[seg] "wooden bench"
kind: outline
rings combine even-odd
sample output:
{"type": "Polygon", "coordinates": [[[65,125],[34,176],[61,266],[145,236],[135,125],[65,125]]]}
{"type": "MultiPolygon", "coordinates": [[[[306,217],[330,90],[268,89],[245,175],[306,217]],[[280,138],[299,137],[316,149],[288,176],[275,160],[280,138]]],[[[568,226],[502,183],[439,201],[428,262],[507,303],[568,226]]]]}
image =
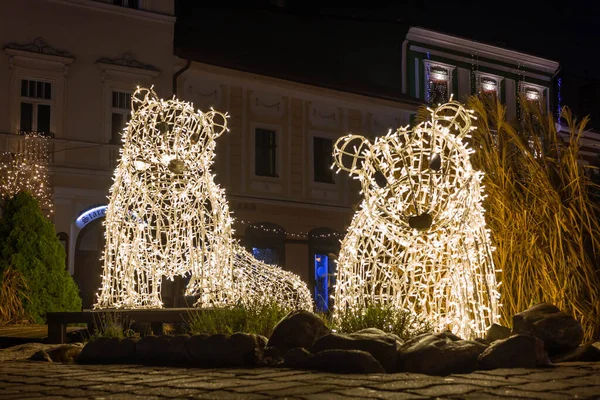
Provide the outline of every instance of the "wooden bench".
{"type": "Polygon", "coordinates": [[[125,309],[85,310],[78,312],[52,312],[47,314],[48,334],[48,342],[52,344],[61,344],[66,343],[67,335],[67,324],[82,323],[87,324],[89,331],[93,333],[105,318],[113,318],[118,321],[124,321],[128,323],[150,323],[155,334],[162,334],[162,323],[176,323],[187,322],[200,311],[204,312],[210,309],[184,308],[171,308],[169,309],[141,309],[137,310],[125,309]]]}

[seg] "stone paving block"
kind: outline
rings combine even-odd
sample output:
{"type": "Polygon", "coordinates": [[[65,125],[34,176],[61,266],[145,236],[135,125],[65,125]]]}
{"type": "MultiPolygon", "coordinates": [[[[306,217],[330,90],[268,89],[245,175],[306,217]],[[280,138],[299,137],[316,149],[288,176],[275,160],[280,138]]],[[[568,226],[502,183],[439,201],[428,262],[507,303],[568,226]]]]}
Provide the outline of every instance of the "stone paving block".
{"type": "MultiPolygon", "coordinates": [[[[484,371],[480,371],[469,374],[463,374],[451,375],[445,378],[453,378],[457,380],[466,380],[474,382],[486,382],[486,386],[490,386],[494,384],[494,383],[503,384],[503,383],[514,384],[530,382],[530,380],[521,375],[515,376],[507,376],[489,375],[484,373],[484,371]]],[[[469,383],[468,381],[463,383],[469,383]]]]}
{"type": "Polygon", "coordinates": [[[560,370],[555,370],[540,372],[534,372],[530,374],[525,376],[528,380],[533,381],[543,381],[555,379],[565,379],[574,378],[586,375],[590,373],[584,370],[566,369],[565,370],[559,369],[560,370]]]}
{"type": "Polygon", "coordinates": [[[410,392],[429,397],[452,396],[462,395],[479,390],[481,388],[476,386],[467,384],[453,383],[449,383],[447,384],[440,384],[431,386],[431,387],[419,389],[410,389],[410,392]]]}
{"type": "MultiPolygon", "coordinates": [[[[396,394],[393,392],[387,392],[379,390],[370,389],[370,388],[357,387],[355,388],[349,388],[332,392],[350,397],[366,399],[387,399],[391,398],[396,394]]],[[[412,395],[418,398],[423,398],[422,396],[411,393],[401,393],[404,395],[412,395]]]]}
{"type": "Polygon", "coordinates": [[[88,386],[88,390],[96,390],[106,392],[114,393],[118,393],[129,392],[137,389],[137,385],[129,385],[118,383],[111,384],[109,383],[103,383],[101,384],[93,384],[88,386]]]}
{"type": "Polygon", "coordinates": [[[164,387],[162,388],[152,388],[138,389],[132,392],[133,394],[141,396],[162,396],[172,398],[181,398],[203,393],[207,391],[199,389],[179,388],[164,387]]]}
{"type": "MultiPolygon", "coordinates": [[[[543,397],[544,400],[555,400],[572,399],[574,395],[567,395],[559,393],[546,392],[544,393],[528,391],[521,390],[515,389],[509,389],[501,388],[495,389],[489,388],[491,389],[486,389],[484,393],[499,396],[506,398],[524,398],[539,399],[543,397]]],[[[478,397],[478,393],[476,393],[470,398],[477,399],[478,397]]]]}
{"type": "MultiPolygon", "coordinates": [[[[33,398],[41,398],[46,397],[41,393],[26,393],[20,392],[22,393],[3,395],[1,396],[2,400],[17,400],[15,399],[23,400],[33,398]]],[[[2,394],[1,391],[0,394],[2,394]]]]}
{"type": "MultiPolygon", "coordinates": [[[[199,380],[192,381],[189,379],[182,379],[184,380],[173,381],[169,381],[167,386],[179,388],[195,388],[209,390],[216,390],[229,388],[239,386],[255,386],[253,385],[249,385],[246,380],[235,379],[209,380],[199,380]]],[[[157,386],[153,384],[146,384],[149,386],[157,386]]],[[[260,381],[255,384],[260,384],[260,381]]],[[[165,385],[158,385],[163,386],[165,385]]]]}
{"type": "Polygon", "coordinates": [[[266,391],[274,390],[278,390],[300,386],[299,382],[267,382],[263,383],[260,383],[257,385],[248,386],[232,387],[228,390],[232,392],[239,393],[260,393],[266,391]]]}
{"type": "Polygon", "coordinates": [[[256,400],[266,399],[271,398],[265,395],[260,394],[256,394],[246,393],[242,395],[238,393],[234,393],[226,391],[214,391],[195,395],[191,398],[198,399],[207,399],[216,400],[214,399],[225,400],[233,399],[256,400]]]}
{"type": "Polygon", "coordinates": [[[94,390],[89,390],[78,388],[71,388],[56,387],[52,388],[48,388],[44,393],[44,395],[51,396],[59,396],[79,398],[87,398],[100,397],[105,396],[112,395],[112,393],[94,390]]]}
{"type": "Polygon", "coordinates": [[[366,384],[367,387],[379,390],[395,391],[402,390],[424,389],[429,387],[443,383],[443,378],[439,377],[431,377],[431,379],[414,379],[414,380],[405,378],[400,380],[389,382],[379,383],[381,384],[372,383],[366,384]]]}
{"type": "Polygon", "coordinates": [[[600,385],[594,385],[592,386],[575,387],[564,391],[559,391],[556,393],[560,393],[570,395],[572,399],[575,395],[579,398],[600,399],[600,385]]]}
{"type": "Polygon", "coordinates": [[[308,384],[327,385],[331,385],[336,386],[342,388],[348,387],[367,386],[374,386],[379,384],[379,382],[367,379],[354,378],[355,375],[343,375],[342,378],[326,378],[314,377],[309,380],[303,381],[302,379],[297,381],[308,384]]]}
{"type": "Polygon", "coordinates": [[[315,394],[305,395],[300,397],[301,399],[310,400],[321,400],[325,399],[330,400],[348,400],[349,396],[338,393],[330,392],[325,393],[315,394]]]}
{"type": "Polygon", "coordinates": [[[283,389],[260,391],[260,393],[276,398],[289,397],[294,397],[306,395],[327,392],[336,389],[340,389],[340,386],[328,385],[313,385],[303,384],[303,385],[291,387],[283,389]]]}
{"type": "Polygon", "coordinates": [[[538,391],[542,392],[549,391],[564,391],[577,386],[571,383],[569,379],[562,380],[540,381],[534,381],[523,384],[520,384],[517,386],[512,385],[505,388],[509,389],[513,389],[529,391],[538,391]]]}

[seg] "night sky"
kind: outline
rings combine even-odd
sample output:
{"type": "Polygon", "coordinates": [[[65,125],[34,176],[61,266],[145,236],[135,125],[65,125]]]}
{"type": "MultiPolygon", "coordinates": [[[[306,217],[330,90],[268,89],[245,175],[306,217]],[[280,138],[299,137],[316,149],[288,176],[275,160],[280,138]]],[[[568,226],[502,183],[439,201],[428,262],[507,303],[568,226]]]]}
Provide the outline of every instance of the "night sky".
{"type": "Polygon", "coordinates": [[[468,2],[410,1],[390,5],[380,2],[371,2],[369,7],[336,7],[313,1],[247,1],[244,8],[235,7],[232,1],[220,1],[219,6],[205,7],[199,1],[177,0],[176,5],[177,18],[175,46],[178,55],[213,64],[349,91],[401,100],[401,51],[408,27],[418,26],[559,61],[561,66],[563,104],[569,104],[579,115],[592,114],[596,126],[600,126],[600,3],[594,1],[565,3],[560,7],[546,5],[542,2],[468,2]]]}

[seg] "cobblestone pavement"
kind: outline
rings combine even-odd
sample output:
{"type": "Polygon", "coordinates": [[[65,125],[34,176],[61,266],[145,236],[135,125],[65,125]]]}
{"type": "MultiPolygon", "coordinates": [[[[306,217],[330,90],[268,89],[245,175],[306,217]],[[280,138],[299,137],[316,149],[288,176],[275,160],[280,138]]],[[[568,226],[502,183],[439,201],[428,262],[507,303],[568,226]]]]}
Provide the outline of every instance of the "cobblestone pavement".
{"type": "Polygon", "coordinates": [[[513,399],[517,398],[538,399],[600,399],[600,363],[569,363],[556,367],[540,369],[506,369],[440,377],[406,373],[359,375],[344,375],[272,368],[252,369],[205,369],[116,365],[107,366],[48,363],[24,361],[9,361],[0,364],[0,399],[59,398],[132,399],[188,398],[209,399],[252,399],[275,398],[304,399],[350,399],[355,398],[398,399],[447,398],[464,399],[513,399]]]}

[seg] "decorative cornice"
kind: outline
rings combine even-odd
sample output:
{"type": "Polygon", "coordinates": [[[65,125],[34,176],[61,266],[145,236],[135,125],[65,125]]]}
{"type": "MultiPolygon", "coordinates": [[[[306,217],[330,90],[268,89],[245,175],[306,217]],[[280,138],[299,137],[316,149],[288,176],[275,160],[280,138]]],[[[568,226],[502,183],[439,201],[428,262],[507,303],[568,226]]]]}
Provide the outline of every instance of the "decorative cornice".
{"type": "Polygon", "coordinates": [[[71,54],[67,52],[56,49],[48,45],[42,37],[38,37],[31,43],[24,44],[12,43],[7,44],[4,48],[6,50],[10,49],[40,54],[45,55],[55,56],[65,58],[74,59],[75,57],[71,54]]]}
{"type": "Polygon", "coordinates": [[[417,27],[411,27],[406,37],[407,40],[436,46],[466,53],[476,53],[480,56],[489,58],[512,64],[516,64],[521,63],[530,68],[541,71],[548,74],[554,74],[559,67],[559,63],[554,61],[511,50],[504,49],[500,47],[486,44],[445,34],[417,27]]]}
{"type": "Polygon", "coordinates": [[[95,63],[101,64],[112,65],[145,70],[152,71],[161,72],[158,68],[153,65],[149,64],[145,64],[135,59],[131,53],[125,53],[122,57],[118,58],[100,57],[95,63]]]}

